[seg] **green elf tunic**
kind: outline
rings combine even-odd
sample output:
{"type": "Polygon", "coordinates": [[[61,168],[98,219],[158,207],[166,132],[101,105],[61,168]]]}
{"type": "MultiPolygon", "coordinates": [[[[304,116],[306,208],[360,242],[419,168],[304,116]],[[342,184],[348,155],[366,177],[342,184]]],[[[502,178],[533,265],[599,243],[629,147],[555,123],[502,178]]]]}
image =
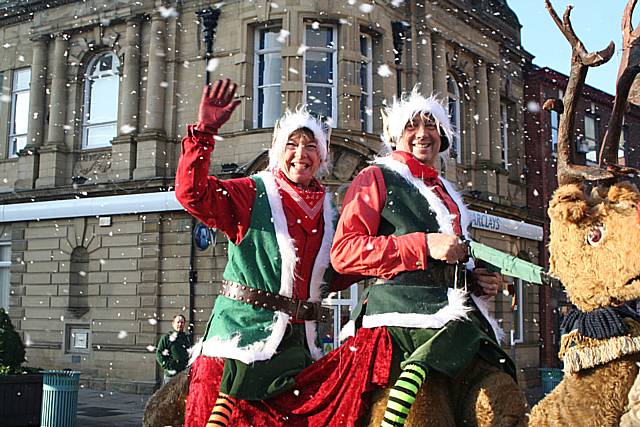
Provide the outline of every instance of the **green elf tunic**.
{"type": "MultiPolygon", "coordinates": [[[[429,258],[426,270],[419,270],[400,274],[389,280],[380,279],[363,293],[350,321],[342,332],[342,337],[353,335],[357,323],[366,328],[387,327],[392,337],[394,345],[392,369],[390,381],[396,380],[401,368],[410,363],[417,363],[427,370],[433,369],[452,377],[458,376],[477,355],[516,378],[515,368],[509,357],[500,347],[497,341],[505,335],[489,314],[486,301],[466,291],[465,278],[466,270],[457,273],[455,266],[429,258]]],[[[417,232],[454,234],[452,216],[440,198],[421,180],[413,176],[405,164],[391,157],[376,160],[375,166],[380,167],[386,189],[386,202],[381,213],[378,235],[403,235],[417,232]]],[[[461,227],[465,236],[469,218],[465,205],[450,183],[442,179],[443,186],[460,211],[461,227]]]]}
{"type": "MultiPolygon", "coordinates": [[[[197,357],[200,353],[206,356],[226,358],[220,391],[243,400],[260,400],[279,394],[294,384],[292,377],[322,355],[315,321],[291,324],[289,315],[280,311],[273,311],[218,295],[203,340],[193,353],[197,357]]],[[[251,177],[256,185],[256,197],[252,210],[250,228],[238,244],[228,243],[228,262],[223,275],[224,279],[261,290],[291,298],[293,293],[294,271],[297,257],[288,229],[281,198],[274,176],[269,172],[263,172],[251,177]]],[[[329,254],[334,228],[333,222],[334,211],[328,193],[323,202],[324,231],[320,250],[315,259],[310,284],[309,302],[320,302],[325,292],[325,274],[330,262],[329,254]]]]}

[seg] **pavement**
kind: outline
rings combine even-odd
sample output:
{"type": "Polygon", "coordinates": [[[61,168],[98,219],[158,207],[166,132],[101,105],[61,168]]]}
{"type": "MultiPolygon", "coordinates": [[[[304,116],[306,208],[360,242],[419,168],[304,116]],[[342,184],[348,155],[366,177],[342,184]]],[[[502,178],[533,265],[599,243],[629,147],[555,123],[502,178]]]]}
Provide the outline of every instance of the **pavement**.
{"type": "Polygon", "coordinates": [[[144,407],[150,395],[143,395],[122,393],[113,391],[102,391],[89,389],[81,387],[78,394],[77,421],[78,427],[140,427],[142,423],[144,407]]]}
{"type": "MultiPolygon", "coordinates": [[[[78,396],[77,423],[78,427],[140,427],[142,424],[143,413],[146,402],[150,396],[148,395],[129,394],[112,391],[103,391],[90,389],[81,387],[78,396]]],[[[543,396],[542,387],[536,387],[524,390],[531,407],[543,396]]]]}

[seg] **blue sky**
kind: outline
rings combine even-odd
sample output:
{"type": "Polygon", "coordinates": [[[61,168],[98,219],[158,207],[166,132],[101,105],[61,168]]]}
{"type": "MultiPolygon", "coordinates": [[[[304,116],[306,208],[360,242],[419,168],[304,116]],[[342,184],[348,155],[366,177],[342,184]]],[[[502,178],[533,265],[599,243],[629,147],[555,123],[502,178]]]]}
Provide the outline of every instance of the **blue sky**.
{"type": "MultiPolygon", "coordinates": [[[[589,51],[602,50],[612,40],[616,46],[616,52],[611,60],[606,64],[596,68],[590,68],[587,77],[587,84],[611,94],[615,93],[615,84],[621,53],[622,36],[620,30],[622,13],[627,2],[626,0],[550,0],[561,18],[568,3],[574,6],[571,14],[574,30],[589,51]]],[[[534,65],[547,66],[568,75],[570,67],[571,47],[553,21],[545,8],[543,0],[508,0],[509,7],[516,13],[522,26],[521,33],[523,47],[535,56],[534,65]]],[[[634,24],[638,25],[640,13],[640,3],[634,14],[634,24]]]]}

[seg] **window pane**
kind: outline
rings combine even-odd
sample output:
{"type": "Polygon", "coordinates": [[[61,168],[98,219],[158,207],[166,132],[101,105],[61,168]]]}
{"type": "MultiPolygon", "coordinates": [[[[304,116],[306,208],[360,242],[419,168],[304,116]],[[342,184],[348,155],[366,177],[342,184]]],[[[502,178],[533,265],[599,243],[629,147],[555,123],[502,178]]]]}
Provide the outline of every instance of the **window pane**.
{"type": "Polygon", "coordinates": [[[13,84],[14,91],[25,90],[29,89],[30,84],[31,70],[29,69],[22,69],[20,70],[16,70],[14,74],[14,86],[13,84]]]}
{"type": "Polygon", "coordinates": [[[258,77],[260,86],[270,84],[280,84],[282,72],[282,60],[280,52],[275,53],[259,55],[259,73],[258,77]]]}
{"type": "Polygon", "coordinates": [[[22,92],[15,95],[14,100],[15,104],[14,109],[14,120],[13,125],[12,134],[26,134],[28,129],[28,125],[29,103],[30,92],[22,92]]]}
{"type": "Polygon", "coordinates": [[[0,268],[0,307],[6,310],[10,309],[9,308],[10,284],[10,270],[8,267],[0,268]]]}
{"type": "Polygon", "coordinates": [[[116,135],[116,123],[112,124],[87,128],[87,132],[86,145],[91,147],[106,146],[110,145],[111,141],[116,135]]]}
{"type": "Polygon", "coordinates": [[[370,56],[370,49],[369,45],[370,37],[365,35],[361,35],[360,38],[360,52],[362,56],[369,58],[370,56]]]}
{"type": "Polygon", "coordinates": [[[306,101],[309,106],[309,110],[319,115],[326,117],[331,117],[332,111],[332,89],[324,87],[313,87],[307,86],[306,97],[306,101]]]}
{"type": "Polygon", "coordinates": [[[585,119],[585,137],[590,140],[595,140],[596,135],[595,134],[595,120],[591,117],[586,116],[585,119]]]}
{"type": "Polygon", "coordinates": [[[12,137],[11,140],[11,155],[15,155],[26,146],[27,140],[27,136],[22,136],[12,137]]]}
{"type": "Polygon", "coordinates": [[[279,33],[280,29],[271,29],[267,30],[262,30],[260,38],[259,49],[280,49],[282,44],[278,41],[279,33]]]}
{"type": "Polygon", "coordinates": [[[332,53],[308,51],[306,53],[306,60],[305,64],[306,68],[306,83],[317,83],[332,84],[333,80],[333,68],[332,53]]]}
{"type": "Polygon", "coordinates": [[[110,76],[108,77],[100,78],[92,81],[90,88],[90,104],[87,119],[87,123],[93,124],[113,121],[117,121],[118,99],[118,76],[110,76]]]}
{"type": "Polygon", "coordinates": [[[333,48],[333,29],[329,27],[320,27],[317,31],[310,27],[307,27],[306,32],[306,45],[310,47],[333,48]]]}
{"type": "Polygon", "coordinates": [[[11,247],[10,245],[0,245],[0,262],[8,262],[10,261],[11,247]]]}
{"type": "Polygon", "coordinates": [[[275,121],[280,115],[281,100],[280,99],[280,86],[272,86],[259,89],[259,99],[258,122],[258,127],[271,127],[274,125],[275,121]]]}

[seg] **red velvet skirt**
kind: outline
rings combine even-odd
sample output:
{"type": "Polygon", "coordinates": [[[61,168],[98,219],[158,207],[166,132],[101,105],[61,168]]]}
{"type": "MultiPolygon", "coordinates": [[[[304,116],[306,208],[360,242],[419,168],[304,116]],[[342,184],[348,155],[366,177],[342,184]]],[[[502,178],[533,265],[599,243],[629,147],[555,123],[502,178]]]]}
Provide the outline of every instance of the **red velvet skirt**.
{"type": "MultiPolygon", "coordinates": [[[[339,347],[297,375],[295,388],[269,400],[261,401],[239,401],[229,425],[244,427],[298,427],[359,426],[364,424],[368,405],[368,394],[378,388],[387,386],[392,353],[392,342],[386,327],[371,329],[359,329],[355,337],[350,338],[339,347]]],[[[185,427],[204,427],[217,397],[224,364],[223,359],[200,356],[191,367],[189,375],[189,391],[186,404],[185,427]]]]}

